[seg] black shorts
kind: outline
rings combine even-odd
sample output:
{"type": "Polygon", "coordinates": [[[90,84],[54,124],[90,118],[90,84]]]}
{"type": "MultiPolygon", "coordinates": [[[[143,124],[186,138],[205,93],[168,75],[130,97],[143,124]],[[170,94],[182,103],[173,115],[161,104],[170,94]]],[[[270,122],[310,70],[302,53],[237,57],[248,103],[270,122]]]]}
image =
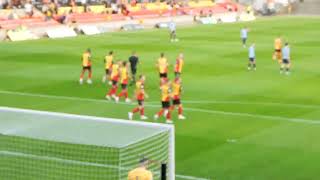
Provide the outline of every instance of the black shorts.
{"type": "Polygon", "coordinates": [[[112,80],[112,84],[113,86],[117,85],[118,81],[112,80]]]}
{"type": "Polygon", "coordinates": [[[136,74],[137,70],[136,68],[131,68],[131,72],[134,76],[136,74]]]}
{"type": "Polygon", "coordinates": [[[83,66],[83,70],[89,70],[90,71],[91,70],[91,66],[83,66]]]}
{"type": "Polygon", "coordinates": [[[127,84],[121,84],[121,88],[124,89],[128,88],[127,87],[127,84]]]}
{"type": "Polygon", "coordinates": [[[160,78],[167,78],[167,73],[161,73],[159,74],[160,78]]]}
{"type": "Polygon", "coordinates": [[[172,101],[173,105],[180,105],[181,103],[180,99],[175,99],[172,101]]]}
{"type": "Polygon", "coordinates": [[[108,76],[110,72],[109,69],[105,69],[106,76],[107,74],[108,76]]]}
{"type": "Polygon", "coordinates": [[[170,107],[170,101],[162,101],[162,108],[165,108],[166,109],[170,107]]]}
{"type": "Polygon", "coordinates": [[[281,51],[281,49],[275,49],[275,53],[276,52],[280,53],[281,51]]]}
{"type": "Polygon", "coordinates": [[[143,106],[144,104],[144,100],[138,100],[138,105],[143,106]]]}
{"type": "Polygon", "coordinates": [[[249,58],[250,63],[251,62],[254,62],[255,60],[255,58],[249,58]]]}
{"type": "Polygon", "coordinates": [[[242,43],[245,44],[247,40],[247,38],[242,38],[242,43]]]}
{"type": "Polygon", "coordinates": [[[283,59],[282,62],[284,64],[289,64],[291,62],[287,59],[283,59]]]}

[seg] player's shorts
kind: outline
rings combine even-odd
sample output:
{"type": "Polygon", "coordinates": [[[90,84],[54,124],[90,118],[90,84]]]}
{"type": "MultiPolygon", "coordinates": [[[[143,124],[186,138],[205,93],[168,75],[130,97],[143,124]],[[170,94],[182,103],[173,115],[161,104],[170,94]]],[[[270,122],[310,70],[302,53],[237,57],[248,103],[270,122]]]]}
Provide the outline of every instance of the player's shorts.
{"type": "Polygon", "coordinates": [[[249,58],[250,63],[251,62],[254,62],[255,60],[255,58],[249,58]]]}
{"type": "Polygon", "coordinates": [[[109,69],[105,69],[106,76],[107,75],[111,74],[110,73],[110,70],[109,69]]]}
{"type": "Polygon", "coordinates": [[[161,73],[159,74],[160,78],[167,78],[167,73],[161,73]]]}
{"type": "Polygon", "coordinates": [[[180,78],[181,73],[179,72],[175,72],[175,76],[179,76],[180,78]]]}
{"type": "Polygon", "coordinates": [[[169,108],[170,106],[170,101],[162,101],[162,108],[169,108]]]}
{"type": "Polygon", "coordinates": [[[138,101],[138,105],[141,106],[145,105],[144,104],[144,100],[136,100],[138,101]]]}
{"type": "Polygon", "coordinates": [[[171,30],[171,34],[176,34],[176,31],[175,30],[171,30]]]}
{"type": "Polygon", "coordinates": [[[180,99],[173,99],[173,102],[172,100],[173,105],[180,105],[181,103],[180,99]]]}
{"type": "Polygon", "coordinates": [[[287,59],[283,59],[282,62],[284,64],[290,64],[290,61],[287,59]]]}
{"type": "Polygon", "coordinates": [[[275,52],[280,53],[281,53],[281,49],[275,49],[275,52]]]}
{"type": "Polygon", "coordinates": [[[137,69],[136,68],[132,68],[131,71],[132,74],[135,75],[137,71],[137,69]]]}
{"type": "Polygon", "coordinates": [[[127,87],[127,84],[121,84],[121,88],[124,89],[128,88],[127,87]]]}
{"type": "Polygon", "coordinates": [[[91,70],[91,66],[83,66],[83,70],[89,70],[90,71],[91,70]]]}
{"type": "Polygon", "coordinates": [[[245,44],[247,40],[247,38],[242,38],[242,43],[245,44]]]}
{"type": "Polygon", "coordinates": [[[118,81],[114,80],[112,80],[112,84],[113,86],[117,85],[118,81]]]}

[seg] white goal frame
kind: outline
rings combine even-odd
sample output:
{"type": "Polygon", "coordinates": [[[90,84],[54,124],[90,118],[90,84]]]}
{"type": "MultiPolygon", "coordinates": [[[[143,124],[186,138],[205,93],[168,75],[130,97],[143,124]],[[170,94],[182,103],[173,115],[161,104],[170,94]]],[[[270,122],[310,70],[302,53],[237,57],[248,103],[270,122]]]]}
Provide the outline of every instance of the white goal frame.
{"type": "Polygon", "coordinates": [[[174,125],[146,122],[136,121],[132,121],[120,119],[108,118],[99,117],[95,116],[81,115],[72,114],[56,112],[40,111],[38,110],[24,109],[8,107],[4,107],[0,106],[0,110],[7,111],[7,112],[28,113],[36,114],[40,115],[44,115],[60,117],[71,118],[77,118],[77,120],[79,120],[88,121],[88,120],[105,122],[121,124],[129,125],[134,126],[148,127],[155,128],[160,128],[165,129],[169,131],[169,147],[168,152],[169,156],[168,161],[168,180],[175,180],[175,130],[174,125]]]}

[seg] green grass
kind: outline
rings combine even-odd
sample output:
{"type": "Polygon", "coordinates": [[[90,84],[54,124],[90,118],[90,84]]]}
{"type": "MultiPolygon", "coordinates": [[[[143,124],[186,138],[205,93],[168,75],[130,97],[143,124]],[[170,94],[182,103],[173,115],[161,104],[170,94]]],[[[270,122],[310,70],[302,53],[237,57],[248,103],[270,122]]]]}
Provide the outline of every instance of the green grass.
{"type": "MultiPolygon", "coordinates": [[[[114,50],[118,59],[127,59],[132,50],[136,50],[139,54],[142,63],[138,72],[147,75],[146,89],[150,96],[148,102],[159,102],[158,75],[155,69],[155,62],[160,52],[165,52],[172,65],[178,52],[184,52],[186,58],[183,79],[184,90],[183,98],[187,120],[182,122],[175,119],[176,129],[176,162],[177,174],[181,174],[225,180],[248,180],[319,179],[318,165],[320,160],[320,100],[319,91],[320,65],[319,61],[320,53],[320,18],[294,17],[283,17],[281,18],[260,19],[256,22],[182,28],[177,31],[181,42],[175,43],[168,42],[168,32],[164,30],[149,30],[138,32],[111,33],[97,36],[81,36],[76,38],[53,40],[41,40],[0,44],[0,66],[0,105],[14,107],[71,113],[127,119],[127,113],[134,106],[95,101],[83,101],[72,99],[41,97],[5,93],[4,91],[95,99],[103,99],[108,88],[101,83],[103,71],[103,56],[110,50],[114,50]],[[293,68],[290,76],[280,75],[278,64],[272,61],[273,40],[279,33],[291,43],[293,68]],[[250,28],[249,43],[256,42],[257,72],[246,72],[247,50],[240,46],[239,29],[245,25],[250,28]],[[79,86],[78,80],[81,67],[80,58],[81,54],[89,46],[93,52],[94,84],[79,86]],[[192,101],[200,101],[203,103],[192,103],[192,101]],[[237,140],[229,142],[229,138],[237,140]],[[300,122],[293,122],[296,118],[300,122]]],[[[146,113],[150,118],[159,109],[147,106],[146,113]]]]}

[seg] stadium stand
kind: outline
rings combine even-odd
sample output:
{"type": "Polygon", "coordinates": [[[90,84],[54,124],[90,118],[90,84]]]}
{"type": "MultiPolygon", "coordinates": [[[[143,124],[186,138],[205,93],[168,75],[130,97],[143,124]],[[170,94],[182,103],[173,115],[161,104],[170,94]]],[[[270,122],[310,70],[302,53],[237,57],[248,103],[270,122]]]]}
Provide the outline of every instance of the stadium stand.
{"type": "MultiPolygon", "coordinates": [[[[136,29],[144,29],[141,27],[155,27],[157,23],[168,22],[174,17],[176,23],[183,24],[193,24],[196,16],[201,18],[205,17],[216,18],[207,20],[210,22],[224,22],[217,19],[230,19],[229,14],[233,20],[245,9],[243,7],[228,0],[220,1],[216,3],[209,0],[186,1],[150,2],[139,3],[136,1],[126,4],[118,4],[99,1],[87,3],[71,1],[71,3],[60,1],[56,1],[52,2],[47,0],[40,1],[35,1],[30,5],[31,1],[27,1],[22,4],[10,5],[4,6],[11,9],[4,9],[0,10],[0,30],[8,31],[11,30],[19,30],[23,27],[29,35],[30,39],[34,34],[38,37],[48,37],[48,30],[54,29],[58,36],[63,35],[63,32],[58,32],[64,27],[74,29],[77,33],[94,34],[117,30],[132,30],[137,28],[123,28],[126,27],[140,27],[136,29]],[[83,31],[83,27],[90,27],[84,30],[89,29],[89,32],[83,31]],[[30,13],[30,7],[28,8],[27,4],[32,7],[32,13],[30,13]]],[[[24,39],[20,36],[27,34],[19,31],[19,37],[10,39],[24,39]]],[[[250,19],[243,15],[245,20],[250,19]]]]}

